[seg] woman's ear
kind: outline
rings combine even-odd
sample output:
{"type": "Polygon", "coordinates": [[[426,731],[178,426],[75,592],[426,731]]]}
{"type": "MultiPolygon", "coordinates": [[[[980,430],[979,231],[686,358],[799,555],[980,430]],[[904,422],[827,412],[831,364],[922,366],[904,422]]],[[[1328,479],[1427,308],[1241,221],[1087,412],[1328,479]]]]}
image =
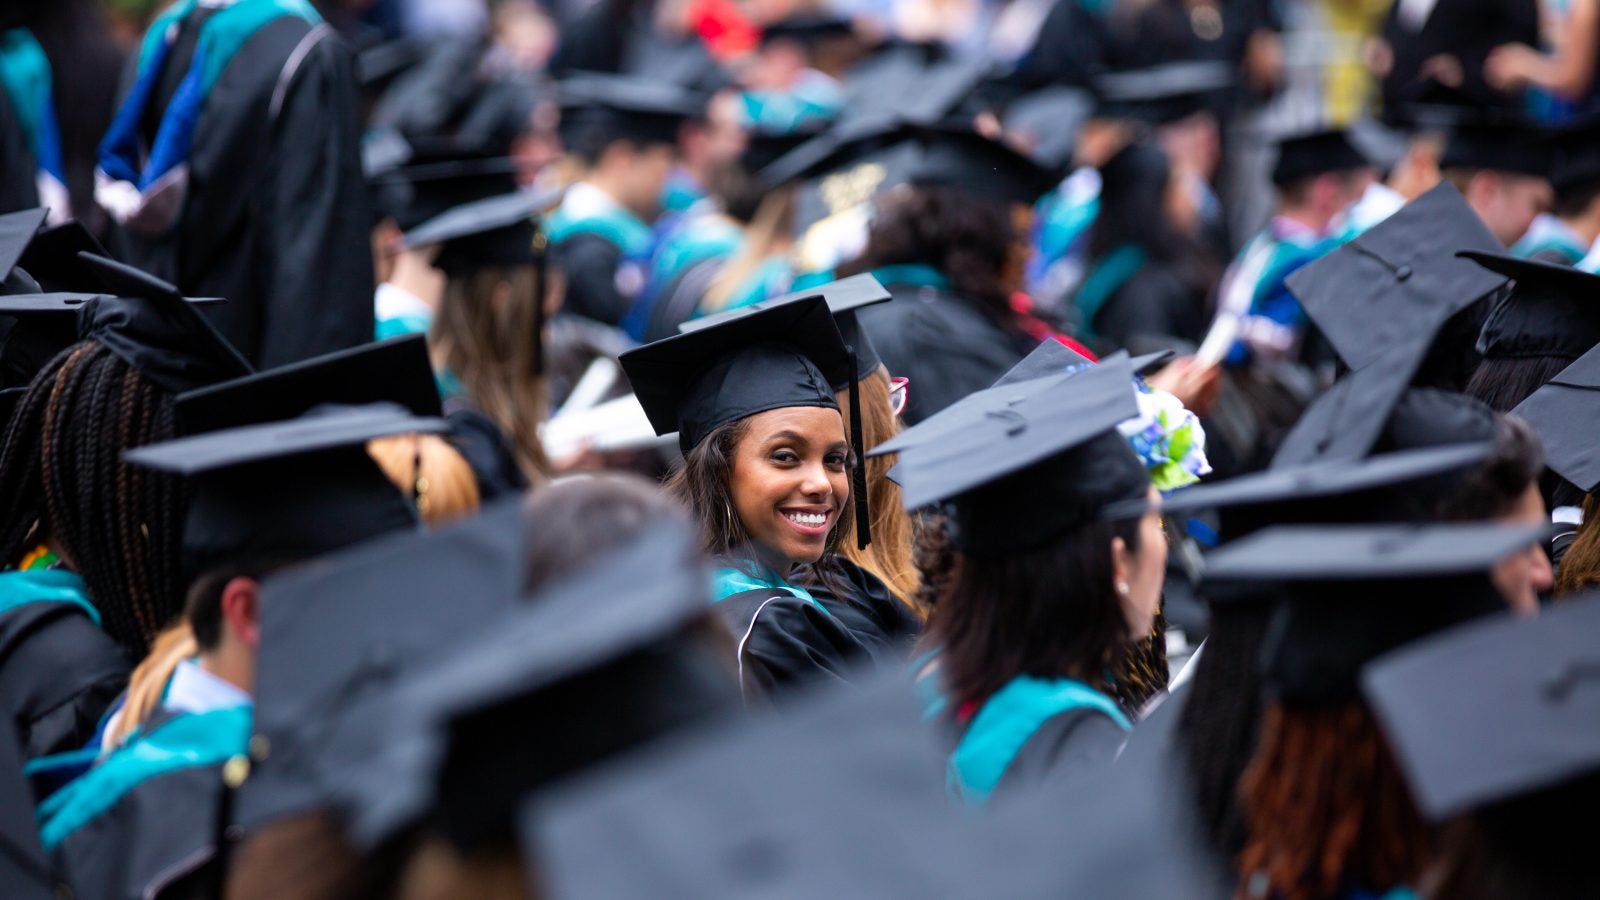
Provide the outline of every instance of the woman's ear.
{"type": "Polygon", "coordinates": [[[1111,543],[1112,570],[1113,584],[1119,596],[1125,596],[1129,590],[1130,579],[1134,570],[1134,561],[1126,543],[1122,537],[1113,537],[1111,543]]]}

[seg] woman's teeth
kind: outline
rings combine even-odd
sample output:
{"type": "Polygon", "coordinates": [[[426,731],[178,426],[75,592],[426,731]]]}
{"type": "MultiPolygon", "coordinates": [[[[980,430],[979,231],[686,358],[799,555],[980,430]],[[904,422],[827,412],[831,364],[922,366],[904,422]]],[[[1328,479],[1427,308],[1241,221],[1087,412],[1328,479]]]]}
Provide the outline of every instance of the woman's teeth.
{"type": "Polygon", "coordinates": [[[817,527],[826,523],[828,515],[820,513],[803,513],[787,512],[783,514],[792,521],[800,525],[808,527],[817,527]]]}

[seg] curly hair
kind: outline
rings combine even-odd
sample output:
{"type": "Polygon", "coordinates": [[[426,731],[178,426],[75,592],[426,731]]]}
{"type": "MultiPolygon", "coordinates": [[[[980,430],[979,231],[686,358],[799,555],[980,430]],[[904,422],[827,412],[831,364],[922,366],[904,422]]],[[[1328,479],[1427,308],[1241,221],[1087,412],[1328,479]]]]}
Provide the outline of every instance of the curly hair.
{"type": "Polygon", "coordinates": [[[136,658],[144,657],[151,640],[181,612],[185,592],[181,562],[183,523],[188,497],[187,486],[177,476],[128,466],[119,459],[123,450],[176,437],[173,396],[98,342],[82,341],[55,357],[34,379],[11,417],[0,455],[0,564],[12,565],[28,550],[47,539],[57,541],[71,567],[83,578],[108,634],[136,658]]]}

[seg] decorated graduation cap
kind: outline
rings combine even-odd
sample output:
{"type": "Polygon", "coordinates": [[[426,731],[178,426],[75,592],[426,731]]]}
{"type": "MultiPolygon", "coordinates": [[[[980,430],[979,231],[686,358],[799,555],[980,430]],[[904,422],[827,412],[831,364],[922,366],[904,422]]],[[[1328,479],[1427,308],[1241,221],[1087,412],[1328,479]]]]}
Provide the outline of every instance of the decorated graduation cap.
{"type": "Polygon", "coordinates": [[[559,192],[517,191],[462,204],[450,209],[420,224],[403,235],[403,245],[407,247],[443,245],[434,265],[449,274],[463,273],[494,266],[538,265],[542,259],[543,242],[536,219],[559,199],[559,192]]]}
{"type": "Polygon", "coordinates": [[[1347,171],[1368,167],[1370,163],[1356,148],[1343,129],[1332,129],[1285,136],[1278,141],[1277,156],[1271,175],[1273,184],[1280,188],[1328,173],[1347,171]]]}
{"type": "Polygon", "coordinates": [[[1325,256],[1291,274],[1286,283],[1314,323],[1351,369],[1361,369],[1377,361],[1400,342],[1427,347],[1451,320],[1506,283],[1506,277],[1456,255],[1463,250],[1493,253],[1503,248],[1451,184],[1443,182],[1384,220],[1325,256]]]}
{"type": "Polygon", "coordinates": [[[1452,128],[1439,163],[1441,169],[1482,169],[1544,178],[1550,175],[1552,159],[1550,139],[1545,132],[1529,124],[1509,120],[1492,122],[1464,121],[1452,128]]]}
{"type": "Polygon", "coordinates": [[[186,434],[292,419],[321,404],[359,405],[382,402],[395,403],[417,417],[438,417],[444,415],[424,335],[408,335],[314,357],[235,380],[187,392],[179,397],[176,408],[181,430],[186,434]]]}
{"type": "MultiPolygon", "coordinates": [[[[1579,778],[1591,780],[1600,769],[1600,691],[1595,690],[1596,671],[1592,636],[1600,625],[1600,604],[1585,596],[1546,610],[1533,619],[1499,615],[1403,648],[1374,661],[1362,674],[1363,690],[1394,752],[1420,811],[1429,822],[1439,823],[1461,813],[1540,792],[1559,790],[1579,778]]],[[[1570,794],[1571,814],[1584,814],[1581,799],[1593,792],[1570,794]]]]}
{"type": "MultiPolygon", "coordinates": [[[[1015,403],[996,394],[963,428],[942,431],[938,441],[913,440],[902,452],[895,472],[908,511],[946,501],[950,516],[951,541],[961,550],[976,555],[1002,555],[1040,546],[1069,529],[1099,520],[1112,504],[1145,496],[1151,483],[1144,466],[1117,431],[1116,425],[1139,414],[1130,384],[1133,372],[1125,358],[1113,358],[1077,374],[1062,376],[1015,403]]],[[[919,424],[905,433],[914,436],[919,424]]]]}
{"type": "Polygon", "coordinates": [[[358,778],[379,775],[384,752],[393,749],[382,721],[361,712],[431,654],[484,627],[513,606],[522,575],[526,535],[520,502],[509,501],[485,507],[476,516],[435,529],[406,531],[349,548],[323,559],[318,565],[285,570],[268,578],[262,587],[260,650],[256,673],[251,772],[238,797],[238,822],[247,829],[298,812],[328,807],[341,800],[333,790],[358,778]]]}
{"type": "Polygon", "coordinates": [[[664,751],[627,760],[586,780],[559,787],[525,804],[521,821],[524,860],[535,860],[541,886],[547,893],[579,900],[641,895],[686,897],[961,896],[1005,889],[966,867],[972,819],[963,819],[944,797],[942,767],[930,731],[921,723],[904,677],[876,676],[859,690],[824,691],[777,717],[742,720],[700,732],[664,751]],[[752,865],[752,848],[759,849],[759,864],[752,865]]]}
{"type": "Polygon", "coordinates": [[[1600,347],[1596,347],[1564,369],[1515,408],[1512,413],[1526,420],[1539,434],[1545,452],[1546,466],[1588,494],[1600,486],[1600,447],[1589,428],[1600,405],[1600,347]]]}
{"type": "Polygon", "coordinates": [[[703,96],[667,82],[637,77],[584,72],[562,80],[559,86],[559,100],[562,111],[560,133],[568,148],[587,157],[597,156],[612,141],[629,140],[639,144],[676,144],[679,129],[684,121],[702,114],[706,103],[703,96]]]}
{"type": "Polygon", "coordinates": [[[1234,81],[1233,70],[1224,62],[1192,60],[1105,73],[1095,78],[1094,89],[1099,101],[1098,116],[1106,118],[1131,119],[1162,125],[1181,120],[1212,107],[1221,93],[1231,87],[1234,81]]]}
{"type": "Polygon", "coordinates": [[[355,838],[363,846],[375,846],[425,815],[457,846],[468,852],[512,844],[521,799],[709,719],[743,712],[739,690],[707,605],[709,585],[694,535],[675,524],[652,528],[595,564],[556,583],[505,614],[480,622],[433,663],[415,665],[383,700],[388,714],[373,709],[373,718],[398,726],[394,741],[345,784],[346,808],[355,838]]]}
{"type": "Polygon", "coordinates": [[[99,281],[109,296],[97,296],[84,304],[79,316],[79,338],[96,340],[161,387],[176,393],[246,375],[253,370],[247,361],[173,285],[130,266],[88,253],[80,253],[78,258],[99,281]]]}
{"type": "Polygon", "coordinates": [[[295,418],[208,431],[123,452],[124,462],[193,479],[195,488],[184,525],[185,570],[192,579],[220,566],[243,562],[297,562],[393,531],[416,526],[418,519],[408,500],[366,453],[365,444],[372,439],[404,434],[442,432],[447,427],[442,419],[415,416],[397,404],[377,403],[358,406],[322,404],[295,418]]]}
{"type": "Polygon", "coordinates": [[[1506,603],[1487,576],[1497,562],[1542,541],[1549,533],[1549,525],[1509,526],[1493,523],[1415,525],[1288,525],[1269,528],[1220,548],[1207,556],[1205,579],[1210,584],[1266,584],[1279,586],[1282,600],[1263,653],[1267,689],[1279,701],[1300,704],[1341,703],[1359,699],[1357,679],[1362,666],[1383,653],[1437,631],[1504,608],[1506,603]]]}
{"type": "MultiPolygon", "coordinates": [[[[892,295],[869,273],[864,273],[735,309],[685,321],[678,326],[682,332],[696,331],[741,316],[811,297],[821,296],[825,300],[839,330],[842,339],[855,355],[854,380],[863,380],[877,370],[882,363],[865,330],[861,327],[856,311],[862,308],[892,300],[892,295]]],[[[835,390],[846,390],[847,384],[835,384],[835,390]]]]}
{"type": "Polygon", "coordinates": [[[1493,272],[1516,280],[1513,288],[1490,311],[1479,338],[1478,349],[1486,359],[1538,357],[1562,357],[1575,360],[1600,343],[1600,304],[1594,302],[1600,291],[1600,277],[1569,266],[1513,257],[1502,253],[1467,252],[1462,255],[1493,272]]]}
{"type": "MultiPolygon", "coordinates": [[[[626,351],[619,358],[636,396],[659,436],[678,431],[680,450],[686,455],[718,427],[762,412],[791,407],[838,408],[834,385],[856,386],[854,362],[823,296],[811,295],[626,351]]],[[[857,465],[851,475],[860,546],[870,543],[863,466],[857,465]]],[[[862,448],[859,400],[851,405],[850,437],[854,448],[862,448]]]]}

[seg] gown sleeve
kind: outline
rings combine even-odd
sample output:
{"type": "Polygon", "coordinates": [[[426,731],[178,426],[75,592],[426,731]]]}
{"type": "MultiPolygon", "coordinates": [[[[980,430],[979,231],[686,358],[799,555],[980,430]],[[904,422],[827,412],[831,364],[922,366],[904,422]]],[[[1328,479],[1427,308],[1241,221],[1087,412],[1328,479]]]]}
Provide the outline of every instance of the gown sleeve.
{"type": "Polygon", "coordinates": [[[268,251],[257,261],[268,269],[258,367],[265,368],[366,343],[374,332],[374,279],[370,239],[370,213],[360,166],[358,110],[352,59],[344,44],[333,34],[319,29],[306,39],[316,41],[282,90],[283,100],[272,132],[271,189],[256,202],[264,204],[268,251]]]}
{"type": "Polygon", "coordinates": [[[878,664],[903,664],[909,660],[921,630],[921,622],[896,598],[879,578],[850,560],[839,557],[833,560],[825,573],[816,565],[803,567],[795,576],[878,664]]]}
{"type": "Polygon", "coordinates": [[[563,311],[611,325],[619,325],[627,313],[631,302],[617,286],[617,272],[622,260],[622,250],[604,237],[592,234],[576,234],[553,247],[552,262],[565,274],[567,285],[563,311]]]}
{"type": "Polygon", "coordinates": [[[740,685],[748,703],[763,697],[777,702],[815,684],[852,682],[851,669],[869,657],[866,648],[834,617],[814,604],[781,590],[759,589],[729,596],[714,605],[736,642],[740,685]]]}
{"type": "Polygon", "coordinates": [[[101,717],[126,684],[130,669],[125,653],[78,608],[63,603],[39,602],[19,606],[0,616],[0,704],[13,718],[27,759],[80,749],[91,740],[101,717]]]}

